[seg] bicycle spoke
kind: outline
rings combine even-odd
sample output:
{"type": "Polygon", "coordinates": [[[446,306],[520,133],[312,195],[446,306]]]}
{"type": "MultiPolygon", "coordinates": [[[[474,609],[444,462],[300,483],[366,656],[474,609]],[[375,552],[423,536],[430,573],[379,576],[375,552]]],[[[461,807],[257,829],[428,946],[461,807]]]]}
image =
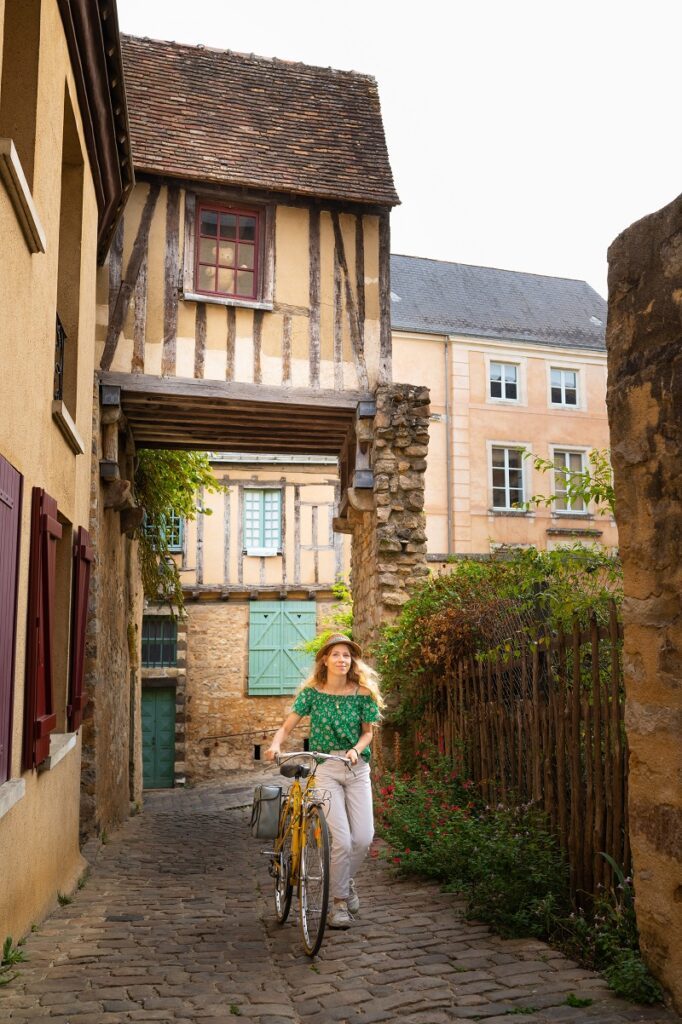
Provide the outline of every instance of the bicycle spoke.
{"type": "Polygon", "coordinates": [[[274,864],[275,874],[275,909],[277,921],[282,924],[286,921],[290,910],[292,897],[291,868],[293,838],[292,819],[292,813],[290,808],[285,806],[282,811],[278,836],[275,843],[277,858],[274,864]]]}
{"type": "Polygon", "coordinates": [[[303,845],[301,853],[300,922],[304,946],[308,955],[314,955],[320,948],[326,923],[329,889],[329,840],[328,829],[322,808],[314,807],[307,810],[303,833],[303,845]]]}

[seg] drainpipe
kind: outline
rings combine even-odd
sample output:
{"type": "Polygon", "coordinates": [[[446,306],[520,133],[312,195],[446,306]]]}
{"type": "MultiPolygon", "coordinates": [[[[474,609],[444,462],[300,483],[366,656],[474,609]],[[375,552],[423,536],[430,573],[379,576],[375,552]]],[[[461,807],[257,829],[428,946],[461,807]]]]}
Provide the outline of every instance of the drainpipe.
{"type": "Polygon", "coordinates": [[[448,555],[454,554],[453,533],[453,491],[452,480],[453,476],[452,451],[451,409],[450,392],[451,385],[450,352],[450,337],[445,335],[444,350],[445,397],[446,456],[447,517],[447,551],[448,555]]]}

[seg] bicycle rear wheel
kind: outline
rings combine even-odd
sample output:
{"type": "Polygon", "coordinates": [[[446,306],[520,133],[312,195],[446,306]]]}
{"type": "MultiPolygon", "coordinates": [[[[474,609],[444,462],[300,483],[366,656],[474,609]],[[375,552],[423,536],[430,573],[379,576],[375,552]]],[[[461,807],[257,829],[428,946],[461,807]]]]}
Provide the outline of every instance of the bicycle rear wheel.
{"type": "Polygon", "coordinates": [[[323,939],[326,923],[329,895],[330,859],[330,844],[328,827],[323,810],[319,807],[312,807],[307,810],[304,821],[301,855],[300,878],[300,924],[304,948],[309,957],[318,952],[323,939]]]}
{"type": "Polygon", "coordinates": [[[293,844],[293,814],[290,806],[285,805],[281,812],[278,835],[275,841],[275,848],[277,855],[274,863],[275,875],[275,888],[274,893],[276,920],[282,925],[287,919],[290,911],[293,887],[291,881],[292,848],[293,844]]]}

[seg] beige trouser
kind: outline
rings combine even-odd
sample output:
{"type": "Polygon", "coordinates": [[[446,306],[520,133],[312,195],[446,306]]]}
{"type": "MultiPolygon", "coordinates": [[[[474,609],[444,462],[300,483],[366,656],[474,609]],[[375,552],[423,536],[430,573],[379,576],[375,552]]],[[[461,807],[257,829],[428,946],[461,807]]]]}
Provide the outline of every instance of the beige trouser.
{"type": "Polygon", "coordinates": [[[365,858],[374,834],[373,812],[369,765],[361,759],[351,770],[339,761],[324,761],[316,770],[317,788],[328,790],[331,798],[327,810],[327,819],[331,833],[331,880],[330,893],[333,898],[346,900],[349,894],[349,882],[354,876],[365,858]]]}

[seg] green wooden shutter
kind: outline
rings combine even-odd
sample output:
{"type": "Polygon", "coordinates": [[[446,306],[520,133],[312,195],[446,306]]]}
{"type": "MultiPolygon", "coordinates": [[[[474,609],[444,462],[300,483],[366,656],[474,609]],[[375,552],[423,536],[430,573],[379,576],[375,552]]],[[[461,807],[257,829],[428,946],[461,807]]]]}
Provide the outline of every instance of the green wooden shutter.
{"type": "Polygon", "coordinates": [[[250,607],[249,655],[248,695],[283,695],[293,693],[303,678],[309,674],[313,661],[311,656],[295,649],[304,641],[312,639],[316,633],[316,603],[311,601],[254,602],[250,607]]]}

